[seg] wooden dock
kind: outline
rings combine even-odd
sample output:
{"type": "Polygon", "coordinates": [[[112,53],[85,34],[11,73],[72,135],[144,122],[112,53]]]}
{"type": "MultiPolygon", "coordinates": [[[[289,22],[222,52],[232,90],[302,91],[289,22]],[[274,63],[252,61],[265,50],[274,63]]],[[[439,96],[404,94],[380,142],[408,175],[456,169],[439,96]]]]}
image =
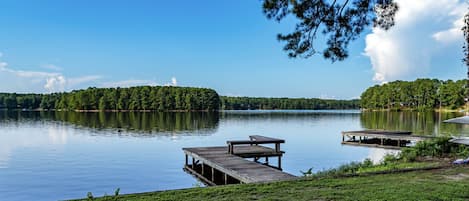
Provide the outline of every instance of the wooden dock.
{"type": "Polygon", "coordinates": [[[342,144],[349,145],[370,147],[374,147],[390,149],[400,149],[406,147],[410,144],[425,140],[434,138],[433,136],[429,136],[413,135],[412,132],[404,131],[394,131],[372,130],[365,130],[361,131],[346,131],[342,132],[342,144]]]}
{"type": "Polygon", "coordinates": [[[193,175],[204,183],[211,186],[216,185],[220,185],[242,183],[255,183],[288,180],[296,178],[295,176],[281,171],[281,158],[284,152],[280,151],[280,144],[283,140],[261,136],[249,136],[252,138],[248,141],[227,141],[228,146],[206,147],[183,148],[185,155],[185,163],[184,170],[193,175]],[[269,157],[278,157],[278,162],[277,166],[269,165],[269,157]],[[274,148],[258,145],[272,143],[276,144],[274,148]],[[266,158],[264,163],[259,162],[259,158],[266,158]],[[254,158],[253,162],[245,158],[254,158]],[[189,164],[191,157],[193,162],[189,164]]]}

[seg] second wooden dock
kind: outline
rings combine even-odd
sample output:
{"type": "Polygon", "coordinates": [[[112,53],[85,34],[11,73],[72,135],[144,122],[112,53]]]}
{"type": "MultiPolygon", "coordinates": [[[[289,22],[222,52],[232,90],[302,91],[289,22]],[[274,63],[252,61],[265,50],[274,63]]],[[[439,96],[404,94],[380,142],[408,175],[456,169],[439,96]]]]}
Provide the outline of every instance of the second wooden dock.
{"type": "Polygon", "coordinates": [[[401,149],[402,147],[406,147],[410,144],[425,140],[434,138],[433,136],[429,136],[413,135],[412,132],[406,131],[395,131],[373,130],[364,130],[360,131],[346,131],[342,132],[342,144],[359,146],[374,147],[390,149],[401,149]]]}

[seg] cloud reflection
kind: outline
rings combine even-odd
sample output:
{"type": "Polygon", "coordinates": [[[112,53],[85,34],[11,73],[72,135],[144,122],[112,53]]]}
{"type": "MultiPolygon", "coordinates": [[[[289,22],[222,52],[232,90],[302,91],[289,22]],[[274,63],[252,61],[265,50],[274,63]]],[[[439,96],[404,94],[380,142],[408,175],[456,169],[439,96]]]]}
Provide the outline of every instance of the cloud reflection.
{"type": "Polygon", "coordinates": [[[36,148],[47,147],[50,145],[63,145],[67,144],[68,138],[69,133],[66,127],[58,125],[48,125],[45,127],[38,129],[37,126],[31,126],[18,125],[10,127],[0,127],[0,168],[7,168],[12,156],[16,150],[27,148],[36,148]]]}
{"type": "Polygon", "coordinates": [[[370,148],[369,154],[367,158],[371,159],[375,165],[381,162],[384,157],[385,156],[389,154],[395,155],[399,153],[401,151],[397,150],[394,150],[378,148],[370,148]]]}

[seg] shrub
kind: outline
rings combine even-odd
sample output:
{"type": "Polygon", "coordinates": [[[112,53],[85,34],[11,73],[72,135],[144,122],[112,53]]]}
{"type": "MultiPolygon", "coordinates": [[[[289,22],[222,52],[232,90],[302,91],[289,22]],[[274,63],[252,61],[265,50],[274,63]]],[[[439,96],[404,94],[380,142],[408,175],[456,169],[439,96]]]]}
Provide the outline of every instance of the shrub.
{"type": "Polygon", "coordinates": [[[419,142],[413,147],[406,148],[401,151],[399,157],[405,161],[415,161],[417,157],[445,157],[450,156],[448,157],[459,156],[468,156],[469,152],[469,147],[462,145],[457,145],[449,142],[450,138],[448,137],[439,137],[433,139],[419,142]]]}

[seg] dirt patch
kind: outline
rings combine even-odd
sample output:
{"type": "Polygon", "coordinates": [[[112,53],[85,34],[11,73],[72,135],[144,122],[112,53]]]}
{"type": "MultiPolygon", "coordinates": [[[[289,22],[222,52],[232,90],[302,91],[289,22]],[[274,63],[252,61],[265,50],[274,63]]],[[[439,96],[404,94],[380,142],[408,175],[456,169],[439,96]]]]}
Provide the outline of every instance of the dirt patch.
{"type": "Polygon", "coordinates": [[[459,173],[455,175],[448,175],[444,177],[449,180],[458,181],[462,180],[469,179],[469,174],[459,173]]]}

